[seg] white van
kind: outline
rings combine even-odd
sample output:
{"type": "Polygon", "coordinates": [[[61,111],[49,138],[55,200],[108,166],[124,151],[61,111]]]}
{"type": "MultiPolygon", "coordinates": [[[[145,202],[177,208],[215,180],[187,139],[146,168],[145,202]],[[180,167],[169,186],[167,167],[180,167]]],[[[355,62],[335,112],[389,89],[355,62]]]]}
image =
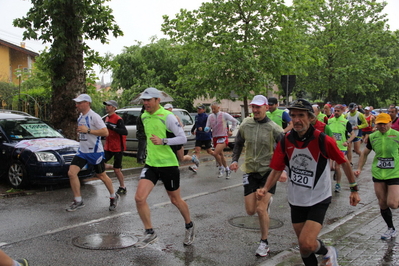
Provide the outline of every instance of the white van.
{"type": "MultiPolygon", "coordinates": [[[[123,120],[128,132],[127,139],[127,151],[132,151],[137,152],[138,146],[138,140],[136,136],[136,122],[141,113],[141,106],[139,107],[126,107],[119,109],[115,111],[123,120]]],[[[184,151],[186,155],[189,150],[195,148],[195,139],[196,141],[195,135],[191,135],[191,130],[194,124],[193,119],[187,111],[183,109],[173,108],[172,112],[179,117],[184,127],[184,131],[187,138],[187,143],[184,144],[184,151]]]]}

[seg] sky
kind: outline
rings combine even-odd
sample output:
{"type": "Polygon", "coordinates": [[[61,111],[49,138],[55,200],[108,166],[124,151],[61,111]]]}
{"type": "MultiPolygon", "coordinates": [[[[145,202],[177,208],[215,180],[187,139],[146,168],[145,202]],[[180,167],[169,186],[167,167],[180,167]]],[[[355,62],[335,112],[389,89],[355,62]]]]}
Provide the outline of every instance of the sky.
{"type": "MultiPolygon", "coordinates": [[[[109,44],[104,45],[97,41],[88,41],[89,46],[101,54],[110,53],[116,55],[121,53],[124,47],[128,47],[136,44],[136,41],[140,41],[143,45],[150,43],[150,38],[154,36],[161,38],[167,37],[161,31],[161,25],[163,21],[162,16],[167,15],[172,19],[179,13],[181,8],[191,10],[198,9],[203,2],[210,2],[202,0],[147,0],[143,1],[127,0],[112,0],[106,3],[113,9],[113,14],[117,23],[125,35],[117,38],[109,37],[109,44]]],[[[22,41],[22,34],[24,30],[12,26],[12,21],[16,18],[20,18],[25,16],[31,6],[30,0],[0,0],[0,39],[19,45],[22,41]]],[[[384,0],[388,3],[384,11],[388,15],[390,30],[399,30],[399,16],[396,14],[399,9],[399,0],[384,0]]],[[[32,40],[25,40],[25,47],[28,49],[38,53],[51,44],[42,44],[41,42],[32,40]]],[[[108,74],[103,81],[108,82],[110,78],[108,74]]],[[[286,0],[286,4],[290,4],[292,0],[286,0]]]]}

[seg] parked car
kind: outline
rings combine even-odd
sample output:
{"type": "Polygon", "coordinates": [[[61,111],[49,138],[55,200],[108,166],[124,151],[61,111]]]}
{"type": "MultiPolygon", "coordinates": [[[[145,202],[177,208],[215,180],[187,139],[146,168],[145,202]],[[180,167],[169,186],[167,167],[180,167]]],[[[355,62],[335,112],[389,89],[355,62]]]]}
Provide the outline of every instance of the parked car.
{"type": "MultiPolygon", "coordinates": [[[[127,151],[137,152],[138,142],[136,135],[136,122],[141,113],[141,106],[139,107],[127,107],[115,110],[116,112],[124,121],[126,127],[128,131],[127,140],[127,151]]],[[[184,127],[184,131],[187,138],[187,143],[184,144],[184,149],[186,155],[189,150],[195,148],[195,135],[191,134],[191,129],[194,124],[194,121],[190,115],[187,111],[183,109],[173,108],[172,112],[179,117],[184,127]]]]}
{"type": "MultiPolygon", "coordinates": [[[[69,166],[78,149],[79,145],[77,141],[71,140],[64,137],[60,133],[38,118],[22,112],[7,110],[0,110],[0,171],[0,175],[6,178],[9,183],[15,188],[27,187],[31,184],[53,184],[69,182],[68,173],[69,166]]],[[[85,167],[79,174],[79,178],[87,178],[92,176],[92,168],[85,167]]]]}

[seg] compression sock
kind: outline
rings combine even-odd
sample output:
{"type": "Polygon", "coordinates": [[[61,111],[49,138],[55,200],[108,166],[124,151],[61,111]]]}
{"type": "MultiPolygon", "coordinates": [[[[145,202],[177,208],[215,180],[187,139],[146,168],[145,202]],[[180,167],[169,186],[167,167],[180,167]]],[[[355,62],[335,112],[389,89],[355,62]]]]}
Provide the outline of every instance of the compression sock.
{"type": "Polygon", "coordinates": [[[318,247],[314,253],[320,255],[326,255],[328,252],[328,250],[324,244],[321,240],[317,239],[318,243],[318,247]]]}
{"type": "Polygon", "coordinates": [[[151,228],[149,229],[145,229],[145,233],[148,234],[154,234],[154,230],[151,228]]]}
{"type": "Polygon", "coordinates": [[[312,253],[307,257],[303,257],[303,255],[301,255],[303,261],[306,266],[318,266],[318,261],[315,254],[313,253],[312,253]]]}
{"type": "Polygon", "coordinates": [[[192,227],[193,227],[193,222],[191,221],[190,223],[186,224],[185,223],[185,228],[188,229],[192,227]]]}
{"type": "Polygon", "coordinates": [[[394,225],[393,227],[392,213],[390,208],[388,208],[384,210],[380,209],[380,212],[382,216],[388,227],[389,228],[393,228],[395,231],[394,225]]]}

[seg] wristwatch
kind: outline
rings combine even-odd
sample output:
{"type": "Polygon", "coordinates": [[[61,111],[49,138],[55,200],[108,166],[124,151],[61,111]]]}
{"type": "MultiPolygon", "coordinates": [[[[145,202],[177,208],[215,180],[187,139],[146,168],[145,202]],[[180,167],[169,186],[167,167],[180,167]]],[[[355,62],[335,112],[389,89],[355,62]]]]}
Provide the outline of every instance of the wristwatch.
{"type": "Polygon", "coordinates": [[[92,129],[88,128],[87,133],[88,134],[90,134],[91,130],[92,129]]]}
{"type": "Polygon", "coordinates": [[[162,141],[163,145],[167,145],[168,141],[168,140],[169,139],[166,138],[162,139],[162,141]]]}

